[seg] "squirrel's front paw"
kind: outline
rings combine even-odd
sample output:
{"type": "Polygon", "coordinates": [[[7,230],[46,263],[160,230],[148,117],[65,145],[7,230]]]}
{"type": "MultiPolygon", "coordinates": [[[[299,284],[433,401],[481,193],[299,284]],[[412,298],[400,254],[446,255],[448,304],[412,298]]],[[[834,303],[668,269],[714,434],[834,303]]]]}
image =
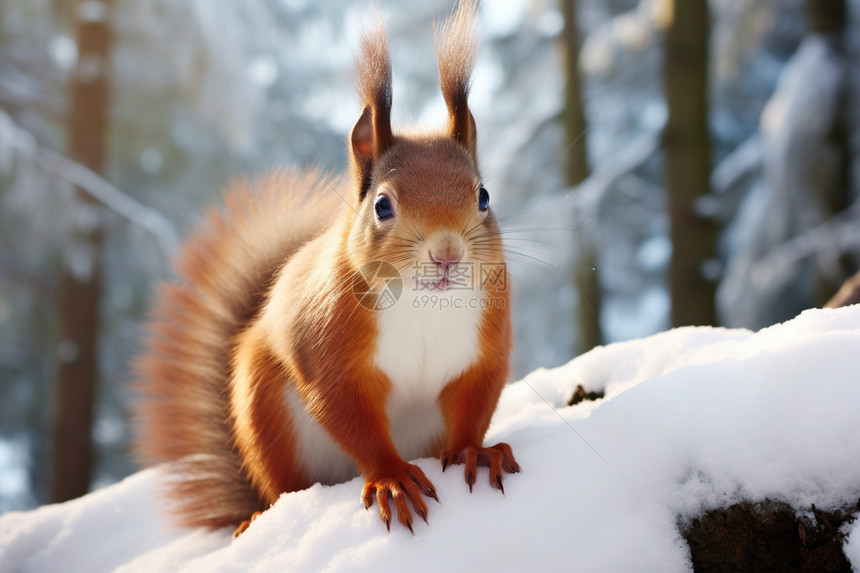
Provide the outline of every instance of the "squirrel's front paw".
{"type": "Polygon", "coordinates": [[[410,501],[415,511],[426,523],[428,509],[422,498],[422,494],[439,501],[434,486],[419,467],[411,464],[404,464],[404,468],[384,477],[372,477],[367,479],[362,492],[362,500],[366,509],[370,508],[373,503],[374,493],[378,502],[380,515],[390,532],[391,515],[390,500],[393,500],[396,508],[398,521],[414,535],[412,524],[412,516],[407,500],[410,501]]]}
{"type": "Polygon", "coordinates": [[[478,465],[488,466],[490,471],[489,475],[490,485],[504,493],[504,488],[502,482],[502,470],[508,473],[517,473],[521,471],[519,465],[514,458],[511,447],[505,443],[500,443],[490,447],[466,447],[459,451],[443,450],[440,455],[444,473],[449,464],[465,464],[464,476],[471,492],[476,479],[478,465]]]}

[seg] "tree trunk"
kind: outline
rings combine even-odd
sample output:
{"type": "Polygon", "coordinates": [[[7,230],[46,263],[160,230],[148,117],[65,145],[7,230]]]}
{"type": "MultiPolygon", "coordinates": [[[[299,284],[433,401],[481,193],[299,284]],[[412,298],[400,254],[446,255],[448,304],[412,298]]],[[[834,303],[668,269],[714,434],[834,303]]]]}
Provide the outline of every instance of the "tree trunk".
{"type": "Polygon", "coordinates": [[[564,23],[562,35],[563,61],[565,76],[565,96],[564,121],[567,142],[566,153],[566,177],[568,185],[573,186],[585,180],[589,174],[586,141],[586,132],[587,128],[583,106],[579,68],[579,37],[576,0],[560,0],[564,23]]]}
{"type": "MultiPolygon", "coordinates": [[[[844,39],[847,8],[845,0],[807,0],[806,9],[809,28],[812,33],[827,37],[836,57],[841,58],[843,74],[840,92],[839,107],[834,118],[832,129],[826,142],[827,146],[837,151],[839,163],[834,178],[817,190],[821,194],[820,202],[827,215],[832,216],[849,207],[852,201],[851,168],[851,159],[853,155],[851,151],[849,119],[850,85],[849,76],[850,72],[844,39]]],[[[816,306],[830,299],[835,289],[839,288],[838,281],[834,281],[834,275],[841,273],[840,279],[850,276],[857,268],[858,258],[844,254],[839,260],[833,261],[835,267],[831,273],[821,273],[818,279],[818,298],[816,306]]]]}
{"type": "Polygon", "coordinates": [[[712,221],[701,216],[696,211],[697,200],[709,192],[710,161],[710,142],[707,115],[709,17],[707,0],[671,0],[672,17],[664,41],[664,86],[668,115],[664,138],[665,181],[667,191],[673,251],[669,277],[669,288],[672,301],[672,321],[674,326],[715,324],[715,276],[705,276],[703,271],[715,263],[717,229],[712,221]]]}
{"type": "MultiPolygon", "coordinates": [[[[65,248],[58,295],[59,335],[57,363],[56,411],[54,430],[51,489],[51,499],[56,502],[74,498],[87,492],[90,480],[92,460],[91,430],[98,373],[97,344],[99,322],[101,231],[101,209],[79,189],[75,189],[75,195],[71,209],[71,230],[65,248]]],[[[80,0],[72,11],[78,47],[78,61],[70,81],[71,102],[68,119],[68,152],[71,157],[96,172],[103,171],[107,114],[110,30],[109,26],[110,0],[80,0]]]]}
{"type": "Polygon", "coordinates": [[[843,33],[846,16],[846,4],[845,0],[807,0],[806,7],[808,20],[812,31],[816,33],[838,36],[841,40],[843,33]]]}
{"type": "MultiPolygon", "coordinates": [[[[586,139],[587,128],[583,106],[579,68],[579,39],[576,0],[560,0],[564,23],[562,35],[562,51],[566,85],[565,94],[564,123],[567,142],[565,164],[567,186],[576,186],[589,176],[586,139]]],[[[575,234],[577,242],[575,250],[579,255],[574,265],[574,279],[578,296],[576,311],[579,353],[583,353],[601,344],[600,313],[601,296],[597,266],[597,252],[587,225],[594,221],[573,221],[579,231],[575,234]]]]}

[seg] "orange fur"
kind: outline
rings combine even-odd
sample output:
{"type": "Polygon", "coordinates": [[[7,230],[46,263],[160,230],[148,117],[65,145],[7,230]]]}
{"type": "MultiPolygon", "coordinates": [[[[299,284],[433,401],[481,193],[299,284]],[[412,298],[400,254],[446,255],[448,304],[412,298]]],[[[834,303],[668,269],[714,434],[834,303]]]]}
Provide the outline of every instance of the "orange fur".
{"type": "MultiPolygon", "coordinates": [[[[196,233],[188,239],[175,265],[179,282],[161,288],[142,356],[136,363],[138,399],[134,405],[135,450],[142,463],[172,462],[174,470],[166,487],[173,511],[182,525],[217,527],[240,522],[262,506],[260,496],[250,485],[233,448],[233,432],[226,423],[228,408],[224,392],[233,337],[257,311],[274,272],[296,249],[336,218],[339,200],[316,175],[283,169],[251,183],[239,183],[228,191],[226,211],[210,213],[196,233]]],[[[349,188],[342,178],[330,182],[337,188],[349,188]]]]}
{"type": "MultiPolygon", "coordinates": [[[[333,483],[360,471],[367,480],[361,496],[366,508],[376,502],[387,526],[394,516],[411,531],[413,511],[427,520],[424,496],[437,497],[432,484],[418,467],[407,462],[395,442],[407,444],[412,456],[440,455],[444,465],[462,462],[471,489],[477,464],[489,465],[491,486],[502,489],[501,474],[519,469],[507,444],[484,448],[481,444],[507,376],[511,342],[510,303],[507,287],[491,283],[460,301],[492,303],[477,310],[438,315],[402,307],[392,311],[367,308],[352,290],[363,264],[387,260],[403,275],[420,263],[435,266],[448,280],[451,264],[504,264],[497,224],[490,211],[479,207],[480,178],[477,169],[474,122],[465,100],[474,56],[473,31],[475,2],[464,1],[445,27],[438,45],[442,89],[449,108],[449,124],[441,134],[393,134],[390,127],[391,75],[385,36],[380,24],[362,39],[357,85],[364,109],[349,139],[353,177],[324,181],[300,171],[280,171],[253,184],[240,185],[228,195],[226,212],[210,214],[202,229],[188,242],[176,267],[182,283],[163,289],[143,358],[139,361],[138,450],[144,460],[172,462],[167,494],[182,525],[215,527],[240,524],[239,534],[256,514],[286,492],[299,490],[316,482],[333,483]],[[462,349],[450,346],[448,331],[477,348],[462,349]],[[392,216],[379,216],[375,205],[390,200],[392,216]],[[411,408],[418,408],[424,425],[411,424],[411,408]],[[403,330],[403,340],[386,332],[387,327],[403,330]]],[[[380,290],[386,283],[372,279],[365,287],[380,290]]]]}

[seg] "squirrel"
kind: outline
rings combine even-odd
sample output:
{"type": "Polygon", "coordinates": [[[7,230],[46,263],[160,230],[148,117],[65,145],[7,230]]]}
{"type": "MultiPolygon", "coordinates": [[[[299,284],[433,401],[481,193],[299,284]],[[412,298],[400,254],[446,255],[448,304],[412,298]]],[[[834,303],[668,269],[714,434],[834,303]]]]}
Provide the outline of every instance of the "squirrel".
{"type": "Polygon", "coordinates": [[[364,476],[361,500],[367,510],[376,500],[381,518],[390,532],[392,515],[413,534],[413,512],[427,522],[425,496],[439,501],[434,486],[419,467],[405,460],[438,456],[443,468],[461,463],[471,492],[479,465],[488,466],[490,486],[504,493],[502,475],[521,471],[507,443],[484,447],[482,443],[508,374],[512,335],[509,293],[500,232],[477,167],[475,122],[467,102],[476,51],[476,0],[463,0],[439,30],[436,39],[441,90],[448,110],[447,126],[433,133],[391,131],[391,69],[386,33],[381,22],[363,31],[355,60],[362,111],[347,140],[351,168],[347,174],[322,176],[312,170],[284,169],[228,189],[224,211],[213,211],[182,249],[175,264],[179,282],[162,286],[137,370],[136,451],[145,464],[167,462],[165,491],[178,525],[193,527],[236,527],[234,537],[283,493],[364,476]]]}

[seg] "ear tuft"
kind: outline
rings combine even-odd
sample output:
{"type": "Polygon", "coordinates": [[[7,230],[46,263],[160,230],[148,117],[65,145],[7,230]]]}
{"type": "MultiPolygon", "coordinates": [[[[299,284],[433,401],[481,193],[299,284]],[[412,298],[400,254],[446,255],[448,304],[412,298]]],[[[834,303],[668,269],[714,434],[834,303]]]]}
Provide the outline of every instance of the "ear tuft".
{"type": "Polygon", "coordinates": [[[391,65],[388,49],[388,42],[381,16],[377,15],[375,22],[370,28],[362,31],[360,41],[360,51],[355,56],[356,76],[356,88],[362,105],[363,111],[351,134],[350,143],[353,161],[353,172],[360,191],[360,199],[366,194],[374,164],[392,145],[392,135],[390,119],[392,95],[391,65]]]}
{"type": "Polygon", "coordinates": [[[475,29],[475,21],[477,13],[477,0],[460,0],[457,10],[436,30],[436,40],[440,77],[440,86],[449,114],[449,122],[448,129],[451,136],[460,143],[475,157],[477,142],[475,123],[468,105],[468,99],[471,77],[475,62],[477,50],[477,35],[475,29]]]}

